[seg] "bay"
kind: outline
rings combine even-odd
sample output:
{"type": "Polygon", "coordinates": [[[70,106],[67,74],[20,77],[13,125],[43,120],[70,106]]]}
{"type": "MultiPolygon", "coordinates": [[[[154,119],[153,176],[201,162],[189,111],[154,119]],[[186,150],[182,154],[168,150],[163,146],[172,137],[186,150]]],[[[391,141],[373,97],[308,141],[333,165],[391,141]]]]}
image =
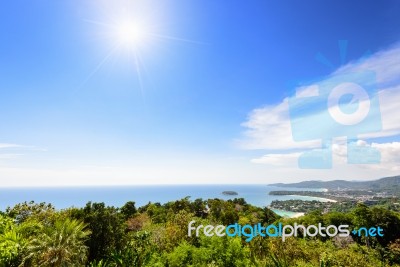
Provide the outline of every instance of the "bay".
{"type": "Polygon", "coordinates": [[[321,191],[314,189],[283,188],[265,185],[152,185],[150,186],[108,186],[78,187],[24,187],[0,188],[0,210],[4,210],[9,206],[26,201],[45,202],[53,204],[58,209],[64,209],[70,207],[83,207],[88,201],[97,202],[103,202],[107,205],[111,206],[120,207],[128,201],[134,201],[137,207],[143,206],[149,202],[159,202],[162,204],[167,202],[177,200],[189,196],[192,201],[198,198],[206,199],[213,198],[226,199],[243,198],[250,204],[260,207],[266,207],[274,200],[283,200],[294,199],[327,201],[313,197],[297,196],[281,196],[269,195],[269,192],[275,190],[294,190],[321,191]],[[239,195],[225,195],[221,193],[224,191],[235,191],[239,195]]]}

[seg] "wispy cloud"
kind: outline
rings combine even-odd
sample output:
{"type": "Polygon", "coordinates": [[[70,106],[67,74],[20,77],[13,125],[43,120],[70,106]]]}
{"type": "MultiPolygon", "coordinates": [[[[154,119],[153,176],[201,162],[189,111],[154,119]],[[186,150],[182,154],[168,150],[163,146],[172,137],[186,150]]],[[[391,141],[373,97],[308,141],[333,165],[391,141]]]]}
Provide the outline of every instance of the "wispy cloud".
{"type": "Polygon", "coordinates": [[[16,159],[24,155],[33,151],[41,151],[39,152],[48,151],[45,149],[34,146],[29,146],[11,143],[0,143],[0,160],[3,160],[16,159]]]}
{"type": "Polygon", "coordinates": [[[0,160],[5,159],[15,159],[25,154],[16,154],[6,153],[4,154],[0,154],[0,160]]]}
{"type": "Polygon", "coordinates": [[[15,144],[7,143],[0,143],[0,149],[9,148],[19,148],[23,146],[15,144]]]}
{"type": "Polygon", "coordinates": [[[8,143],[0,143],[0,160],[4,160],[15,159],[22,155],[24,155],[23,154],[16,152],[19,150],[24,146],[8,143]]]}
{"type": "MultiPolygon", "coordinates": [[[[364,169],[376,170],[399,171],[400,169],[398,164],[400,161],[400,142],[376,143],[368,143],[363,140],[357,140],[357,146],[366,146],[374,148],[380,151],[381,155],[381,160],[380,164],[373,164],[359,165],[364,169]]],[[[272,153],[264,155],[258,158],[252,159],[251,162],[255,163],[264,164],[268,165],[272,167],[276,167],[295,168],[297,165],[297,160],[301,153],[297,152],[291,152],[287,153],[272,153]]],[[[332,152],[334,159],[335,164],[334,168],[343,168],[347,163],[347,146],[345,142],[339,140],[339,141],[332,145],[332,152]]]]}
{"type": "Polygon", "coordinates": [[[259,158],[252,159],[251,162],[255,163],[266,164],[274,166],[280,166],[291,167],[295,166],[296,163],[297,165],[297,160],[301,153],[295,152],[296,153],[291,153],[281,154],[277,153],[267,154],[259,158]]]}
{"type": "MultiPolygon", "coordinates": [[[[378,94],[374,97],[379,99],[382,124],[382,130],[377,132],[365,133],[358,136],[361,139],[395,136],[400,134],[400,109],[398,108],[400,101],[400,45],[381,51],[361,61],[354,61],[338,69],[327,77],[314,84],[297,88],[297,96],[308,96],[317,94],[315,85],[344,74],[368,70],[375,72],[378,89],[378,94]]],[[[279,103],[258,108],[251,111],[247,120],[242,124],[246,129],[243,134],[243,138],[237,141],[238,145],[244,149],[259,149],[271,151],[289,151],[294,149],[317,148],[321,146],[321,140],[312,140],[304,142],[295,142],[293,139],[289,113],[289,102],[291,97],[284,99],[279,103]]],[[[279,153],[270,155],[275,155],[274,157],[266,155],[263,161],[273,162],[279,153]]],[[[314,113],[310,113],[301,116],[317,116],[320,114],[314,113]]],[[[332,128],[327,131],[336,132],[332,128]]],[[[255,162],[262,161],[261,159],[256,159],[255,162]]]]}

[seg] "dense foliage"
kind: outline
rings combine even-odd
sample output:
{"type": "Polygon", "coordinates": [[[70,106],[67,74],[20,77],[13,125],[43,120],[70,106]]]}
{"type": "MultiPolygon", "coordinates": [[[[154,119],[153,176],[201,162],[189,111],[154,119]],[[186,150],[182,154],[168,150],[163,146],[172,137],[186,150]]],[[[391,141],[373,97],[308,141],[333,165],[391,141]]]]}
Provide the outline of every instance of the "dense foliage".
{"type": "Polygon", "coordinates": [[[0,266],[90,266],[94,267],[135,266],[296,266],[400,266],[400,214],[380,206],[368,207],[360,203],[349,212],[344,213],[336,211],[323,214],[318,210],[301,217],[289,219],[280,217],[268,209],[256,207],[248,204],[242,198],[226,201],[215,199],[190,201],[189,197],[164,204],[152,203],[136,208],[135,203],[131,201],[119,208],[107,206],[103,203],[88,203],[84,208],[71,208],[58,211],[50,204],[29,202],[19,204],[0,214],[0,266]],[[199,236],[188,236],[188,223],[193,220],[198,224],[225,225],[236,223],[243,224],[289,224],[318,225],[318,223],[335,225],[346,224],[350,225],[350,229],[362,227],[379,226],[384,229],[384,237],[360,237],[352,235],[346,238],[312,237],[291,237],[282,242],[281,238],[256,236],[251,242],[246,242],[244,237],[208,237],[203,234],[199,236]]]}
{"type": "MultiPolygon", "coordinates": [[[[271,209],[275,209],[296,212],[305,212],[305,213],[317,210],[320,210],[326,213],[327,212],[335,211],[344,212],[349,212],[357,206],[358,202],[354,200],[350,200],[334,202],[323,202],[315,200],[298,200],[293,199],[289,200],[275,200],[271,202],[270,207],[271,209]]],[[[397,198],[382,198],[376,199],[368,200],[364,202],[370,206],[379,206],[384,207],[389,210],[400,212],[400,200],[397,198]]]]}

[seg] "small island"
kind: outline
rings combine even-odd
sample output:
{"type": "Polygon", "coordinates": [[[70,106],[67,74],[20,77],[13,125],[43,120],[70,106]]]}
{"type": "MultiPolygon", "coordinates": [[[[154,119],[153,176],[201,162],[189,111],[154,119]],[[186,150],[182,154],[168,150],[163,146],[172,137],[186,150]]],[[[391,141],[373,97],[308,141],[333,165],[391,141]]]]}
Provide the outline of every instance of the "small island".
{"type": "Polygon", "coordinates": [[[227,195],[231,196],[234,195],[238,195],[238,193],[234,191],[223,191],[222,193],[223,195],[227,195]]]}

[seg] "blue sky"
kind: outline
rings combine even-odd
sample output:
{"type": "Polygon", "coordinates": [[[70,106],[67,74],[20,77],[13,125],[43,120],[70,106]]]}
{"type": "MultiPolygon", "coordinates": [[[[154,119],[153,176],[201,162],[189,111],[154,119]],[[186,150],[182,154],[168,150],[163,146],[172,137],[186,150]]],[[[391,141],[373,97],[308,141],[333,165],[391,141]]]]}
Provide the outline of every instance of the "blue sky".
{"type": "MultiPolygon", "coordinates": [[[[399,70],[400,4],[396,1],[275,1],[169,1],[12,1],[2,3],[0,10],[0,118],[2,122],[0,134],[0,176],[5,186],[95,184],[190,183],[267,183],[286,180],[335,178],[335,170],[303,170],[286,163],[296,157],[299,148],[314,147],[310,145],[275,146],[289,142],[277,138],[286,134],[266,131],[287,123],[282,119],[273,125],[268,125],[276,111],[277,117],[285,100],[292,97],[294,88],[286,86],[292,81],[307,81],[335,75],[345,69],[357,69],[355,62],[369,50],[373,58],[368,62],[374,71],[393,69],[393,75],[378,81],[384,99],[397,99],[399,70]],[[140,23],[140,37],[135,41],[120,35],[121,21],[140,23]],[[341,65],[337,40],[348,40],[346,64],[341,65]],[[321,64],[314,56],[320,52],[333,63],[332,67],[321,64]],[[254,127],[254,121],[260,119],[262,127],[254,127]],[[270,164],[274,161],[284,158],[284,163],[270,164]]],[[[343,168],[343,176],[337,178],[362,179],[397,174],[397,158],[388,157],[389,164],[372,169],[364,166],[343,168]]],[[[388,130],[383,134],[365,136],[360,142],[386,150],[397,151],[398,129],[390,123],[388,130]]],[[[340,139],[336,149],[343,149],[340,139]]]]}

